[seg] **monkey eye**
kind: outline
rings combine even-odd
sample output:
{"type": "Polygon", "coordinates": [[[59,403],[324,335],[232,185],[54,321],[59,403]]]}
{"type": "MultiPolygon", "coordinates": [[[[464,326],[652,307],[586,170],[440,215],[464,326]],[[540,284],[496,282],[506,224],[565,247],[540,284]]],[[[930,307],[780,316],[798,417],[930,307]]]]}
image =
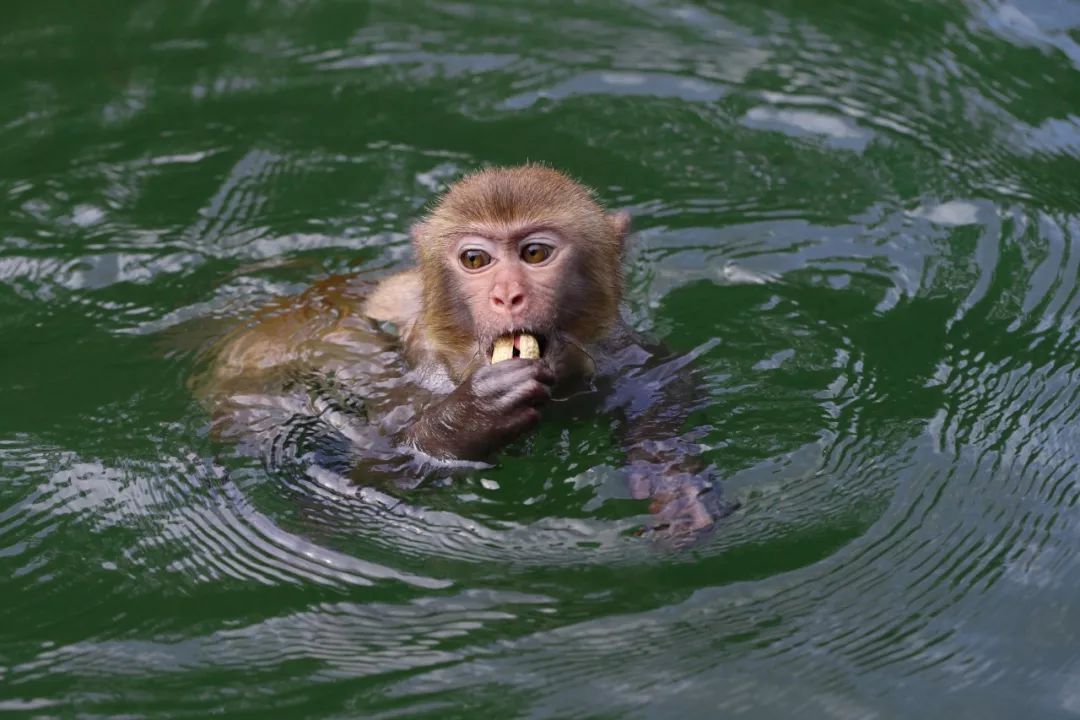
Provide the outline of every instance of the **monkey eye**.
{"type": "Polygon", "coordinates": [[[554,249],[552,246],[540,243],[529,243],[522,248],[521,255],[522,260],[529,264],[537,264],[542,263],[551,257],[554,249]]]}
{"type": "Polygon", "coordinates": [[[461,252],[459,258],[463,266],[468,269],[474,270],[482,268],[491,263],[491,257],[487,252],[477,249],[468,249],[461,252]]]}

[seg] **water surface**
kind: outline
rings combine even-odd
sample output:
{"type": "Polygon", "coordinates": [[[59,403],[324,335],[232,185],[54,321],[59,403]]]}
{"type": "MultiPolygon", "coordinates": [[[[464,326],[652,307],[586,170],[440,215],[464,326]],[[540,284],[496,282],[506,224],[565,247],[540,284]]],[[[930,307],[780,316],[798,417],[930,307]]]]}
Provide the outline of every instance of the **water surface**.
{"type": "Polygon", "coordinates": [[[0,709],[16,717],[583,717],[1075,717],[1080,715],[1080,164],[1080,4],[1055,0],[878,2],[261,2],[135,0],[102,3],[14,0],[0,30],[0,635],[0,709]],[[628,263],[628,316],[634,326],[697,358],[707,403],[687,424],[742,506],[706,544],[667,554],[632,533],[644,510],[627,495],[607,418],[583,413],[517,447],[496,467],[398,497],[380,488],[358,489],[330,473],[269,472],[258,458],[231,455],[209,437],[207,414],[186,387],[208,342],[267,301],[340,271],[388,272],[409,264],[408,225],[445,183],[483,163],[549,162],[594,185],[607,205],[632,211],[637,231],[628,263]]]}

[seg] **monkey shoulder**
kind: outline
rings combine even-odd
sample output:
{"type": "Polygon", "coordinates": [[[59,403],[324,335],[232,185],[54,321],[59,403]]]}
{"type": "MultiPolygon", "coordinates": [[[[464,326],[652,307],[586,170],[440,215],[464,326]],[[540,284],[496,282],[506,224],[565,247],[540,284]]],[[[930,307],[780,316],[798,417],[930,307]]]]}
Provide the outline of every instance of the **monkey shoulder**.
{"type": "Polygon", "coordinates": [[[208,344],[200,355],[206,371],[196,373],[190,385],[201,395],[229,390],[238,383],[247,386],[255,379],[265,376],[277,377],[283,368],[341,364],[343,355],[350,353],[375,353],[381,346],[375,327],[362,316],[363,307],[377,287],[373,281],[359,275],[336,275],[318,281],[297,295],[276,298],[264,305],[243,322],[235,326],[208,344]]]}
{"type": "Polygon", "coordinates": [[[383,279],[369,295],[363,307],[363,313],[377,322],[389,322],[398,326],[404,332],[421,311],[422,293],[421,277],[417,270],[408,270],[383,279]]]}
{"type": "Polygon", "coordinates": [[[617,324],[595,346],[592,354],[594,361],[595,371],[598,376],[612,376],[618,378],[623,377],[627,368],[644,366],[657,356],[667,354],[663,346],[651,340],[633,328],[621,318],[617,324]]]}

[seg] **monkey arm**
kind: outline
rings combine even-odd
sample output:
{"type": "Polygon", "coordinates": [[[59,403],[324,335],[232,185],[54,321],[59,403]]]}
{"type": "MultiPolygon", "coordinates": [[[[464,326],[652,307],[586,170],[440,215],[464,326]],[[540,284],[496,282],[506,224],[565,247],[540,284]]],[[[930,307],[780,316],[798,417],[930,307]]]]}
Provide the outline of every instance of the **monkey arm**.
{"type": "Polygon", "coordinates": [[[416,270],[408,270],[383,279],[373,291],[364,303],[362,309],[363,314],[378,322],[392,322],[404,331],[420,314],[422,291],[421,277],[416,270]]]}
{"type": "Polygon", "coordinates": [[[688,416],[703,403],[700,383],[693,369],[693,362],[708,346],[681,356],[673,356],[664,347],[648,344],[629,330],[618,339],[623,346],[621,355],[625,356],[628,349],[639,360],[636,366],[616,374],[617,381],[608,409],[618,411],[625,419],[619,438],[627,454],[629,490],[634,498],[651,500],[650,509],[656,520],[651,530],[669,544],[680,546],[691,544],[719,520],[734,510],[738,505],[723,500],[715,471],[700,456],[701,447],[683,430],[688,416]]]}

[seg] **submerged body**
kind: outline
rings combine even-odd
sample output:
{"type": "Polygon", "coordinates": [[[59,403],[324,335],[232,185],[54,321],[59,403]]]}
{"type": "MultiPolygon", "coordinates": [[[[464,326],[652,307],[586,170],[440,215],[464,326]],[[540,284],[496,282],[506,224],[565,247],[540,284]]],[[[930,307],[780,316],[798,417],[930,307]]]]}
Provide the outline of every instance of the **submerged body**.
{"type": "Polygon", "coordinates": [[[418,267],[373,283],[358,276],[330,278],[298,296],[276,302],[222,342],[198,387],[212,405],[218,435],[257,445],[265,455],[306,458],[366,481],[383,476],[406,488],[421,480],[436,460],[486,461],[541,421],[541,408],[554,396],[603,385],[608,392],[597,394],[597,410],[614,415],[627,456],[631,495],[651,499],[659,533],[681,545],[693,539],[727,511],[693,445],[680,439],[681,425],[693,407],[693,387],[681,372],[686,359],[667,359],[639,339],[620,319],[621,269],[627,217],[602,211],[587,189],[548,167],[529,166],[481,171],[455,184],[413,231],[418,267]]]}

